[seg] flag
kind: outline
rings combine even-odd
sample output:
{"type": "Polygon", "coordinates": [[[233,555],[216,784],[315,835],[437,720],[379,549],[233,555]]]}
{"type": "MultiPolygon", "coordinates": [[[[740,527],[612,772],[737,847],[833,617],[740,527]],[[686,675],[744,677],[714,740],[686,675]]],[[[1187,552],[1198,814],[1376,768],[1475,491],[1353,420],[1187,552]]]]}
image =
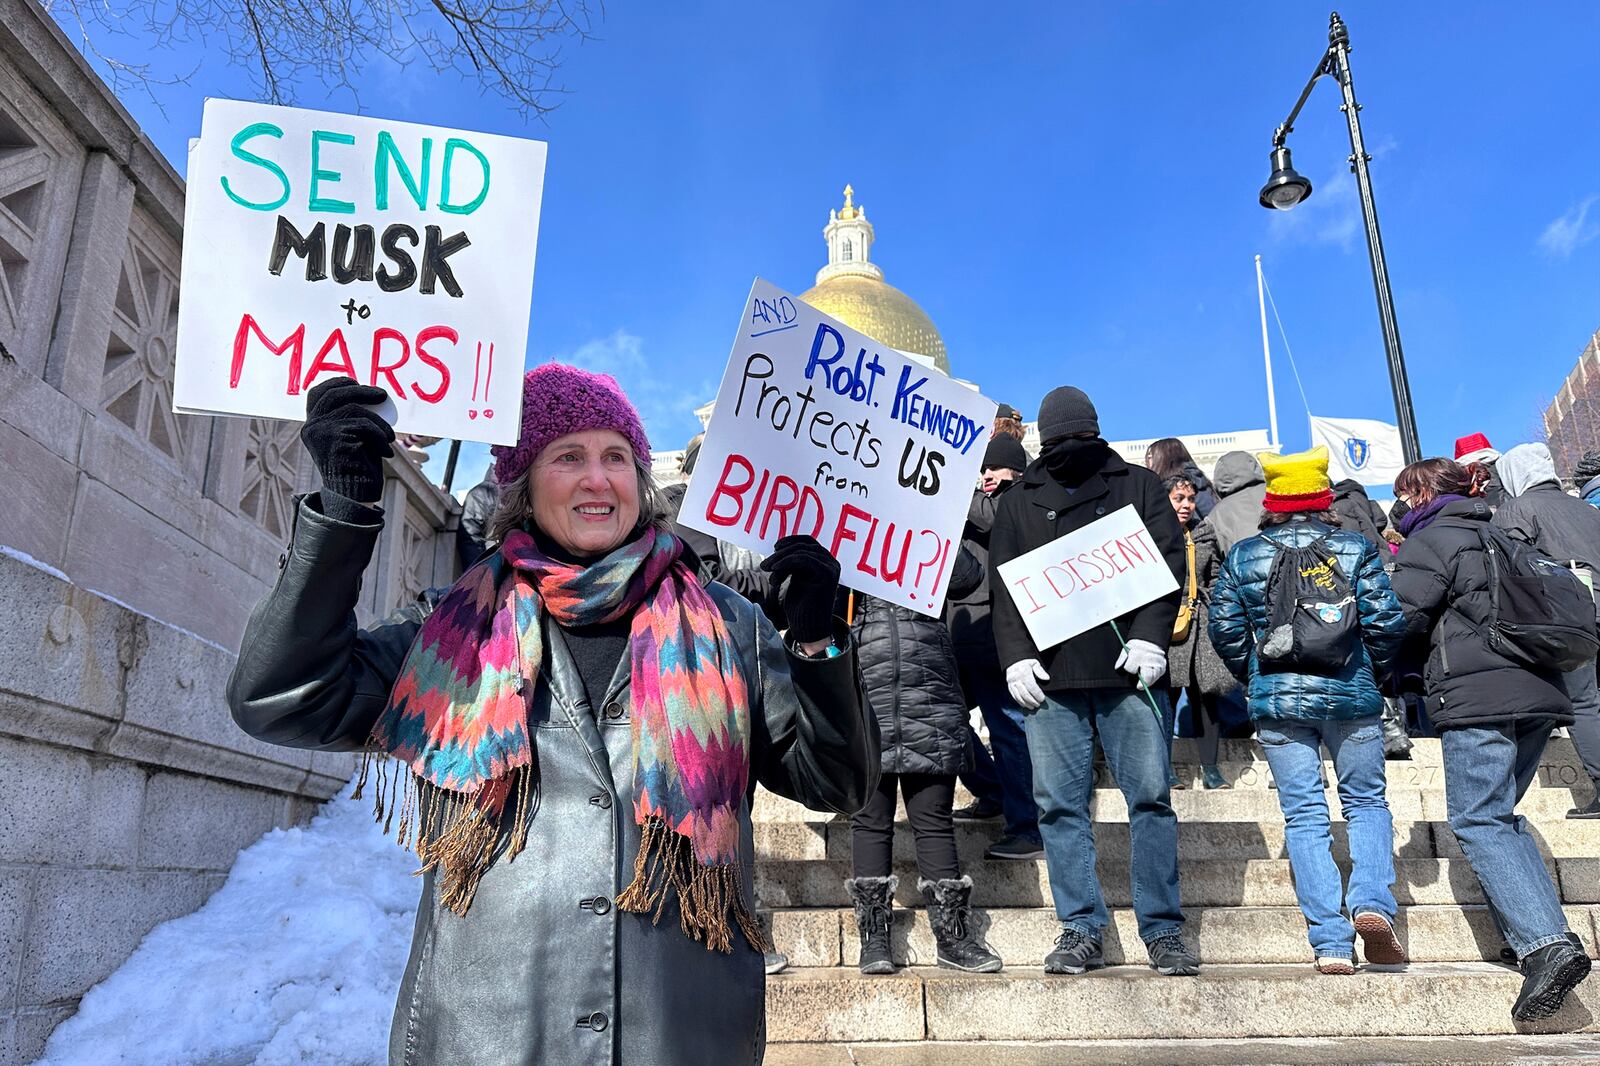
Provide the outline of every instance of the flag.
{"type": "Polygon", "coordinates": [[[1310,417],[1313,444],[1324,444],[1330,454],[1329,475],[1332,482],[1349,479],[1365,485],[1390,485],[1406,464],[1398,428],[1392,424],[1368,419],[1310,417]]]}

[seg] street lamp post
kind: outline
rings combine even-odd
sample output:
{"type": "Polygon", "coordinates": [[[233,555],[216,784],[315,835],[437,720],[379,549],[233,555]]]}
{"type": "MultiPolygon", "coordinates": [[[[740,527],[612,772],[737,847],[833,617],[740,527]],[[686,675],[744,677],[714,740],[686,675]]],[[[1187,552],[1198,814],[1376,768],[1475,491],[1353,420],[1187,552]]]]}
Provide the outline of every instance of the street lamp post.
{"type": "Polygon", "coordinates": [[[1368,164],[1371,158],[1365,150],[1348,57],[1350,47],[1348,30],[1336,11],[1330,15],[1329,45],[1290,114],[1273,134],[1272,173],[1260,194],[1260,203],[1269,209],[1289,210],[1311,194],[1311,183],[1293,169],[1286,139],[1315,84],[1324,74],[1336,77],[1341,87],[1352,150],[1350,161],[1357,180],[1383,337],[1405,461],[1409,464],[1422,457],[1375,207],[1368,164]]]}

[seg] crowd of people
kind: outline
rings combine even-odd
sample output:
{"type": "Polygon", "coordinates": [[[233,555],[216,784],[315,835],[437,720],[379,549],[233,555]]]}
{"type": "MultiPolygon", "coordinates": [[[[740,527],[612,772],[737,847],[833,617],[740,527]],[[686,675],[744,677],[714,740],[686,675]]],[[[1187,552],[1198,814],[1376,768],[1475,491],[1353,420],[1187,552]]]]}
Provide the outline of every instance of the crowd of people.
{"type": "MultiPolygon", "coordinates": [[[[1049,392],[1038,407],[1039,455],[1025,452],[1021,412],[1002,406],[985,450],[942,613],[934,617],[839,588],[839,564],[810,536],[783,537],[766,558],[677,523],[682,490],[657,487],[638,411],[611,378],[551,363],[526,374],[519,443],[495,449],[494,476],[468,494],[459,544],[463,576],[371,627],[355,624],[360,581],[385,519],[378,501],[394,431],[375,411],[384,391],[339,378],[311,389],[303,437],[323,487],[301,499],[282,575],[251,617],[227,694],[237,723],[258,739],[301,748],[364,752],[362,782],[375,767],[378,813],[422,862],[423,900],[392,1030],[390,1059],[462,1062],[581,1061],[606,1040],[628,1061],[697,1062],[763,1047],[761,970],[782,968],[756,918],[752,805],[756,786],[852,820],[852,898],[864,974],[894,972],[893,908],[904,899],[893,865],[895,815],[903,802],[938,965],[976,973],[1002,969],[972,915],[976,881],[957,851],[955,821],[1002,819],[986,860],[1044,860],[1059,926],[1044,971],[1067,976],[1103,967],[1107,911],[1097,871],[1090,799],[1104,771],[1127,800],[1133,908],[1150,967],[1163,976],[1196,976],[1202,961],[1184,934],[1174,790],[1173,736],[1195,736],[1202,789],[1227,788],[1220,739],[1254,735],[1276,782],[1296,894],[1318,973],[1353,974],[1358,962],[1402,964],[1385,770],[1419,732],[1440,736],[1449,820],[1523,980],[1514,1018],[1550,1016],[1591,969],[1527,825],[1516,812],[1553,730],[1566,728],[1600,789],[1600,699],[1593,572],[1600,564],[1600,455],[1586,456],[1569,495],[1542,443],[1496,453],[1481,436],[1401,471],[1388,512],[1354,483],[1329,484],[1327,453],[1223,455],[1209,478],[1176,438],[1156,442],[1138,467],[1107,445],[1091,398],[1068,385],[1049,392]],[[1128,506],[1136,511],[1179,588],[1052,647],[1039,648],[997,577],[999,566],[1128,506]],[[1349,837],[1348,885],[1333,858],[1323,752],[1331,758],[1349,837]],[[958,779],[975,799],[955,810],[958,779]]],[[[1599,798],[1569,816],[1600,817],[1599,798]]]]}

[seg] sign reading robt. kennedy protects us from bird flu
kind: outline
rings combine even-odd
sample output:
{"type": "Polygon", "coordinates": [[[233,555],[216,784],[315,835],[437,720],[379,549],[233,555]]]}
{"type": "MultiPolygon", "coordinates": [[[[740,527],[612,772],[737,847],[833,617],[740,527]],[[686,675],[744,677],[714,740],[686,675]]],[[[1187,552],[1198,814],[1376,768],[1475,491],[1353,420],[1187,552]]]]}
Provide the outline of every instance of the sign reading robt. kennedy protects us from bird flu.
{"type": "Polygon", "coordinates": [[[177,410],[303,419],[307,390],[330,377],[347,376],[388,390],[395,410],[384,412],[401,431],[502,444],[515,443],[520,428],[522,379],[546,153],[542,142],[416,124],[211,98],[205,105],[200,138],[190,146],[174,400],[177,410]]]}
{"type": "Polygon", "coordinates": [[[1157,548],[1136,509],[1130,505],[999,566],[997,572],[1023,619],[1037,648],[1043,651],[1175,591],[1179,586],[1162,552],[1157,548]]]}
{"type": "Polygon", "coordinates": [[[783,536],[800,533],[812,535],[839,560],[845,586],[932,616],[940,612],[997,404],[936,370],[873,340],[758,278],[751,290],[679,518],[687,525],[741,546],[767,552],[783,536]]]}

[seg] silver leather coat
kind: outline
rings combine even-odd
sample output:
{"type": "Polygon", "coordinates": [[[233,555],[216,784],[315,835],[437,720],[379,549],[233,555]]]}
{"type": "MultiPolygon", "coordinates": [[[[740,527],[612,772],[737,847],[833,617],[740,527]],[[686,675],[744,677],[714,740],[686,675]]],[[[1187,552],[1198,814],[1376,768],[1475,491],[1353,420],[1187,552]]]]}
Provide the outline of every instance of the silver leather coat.
{"type": "MultiPolygon", "coordinates": [[[[732,955],[711,951],[681,933],[674,903],[656,926],[649,917],[620,912],[613,902],[631,879],[640,836],[633,815],[629,656],[625,654],[599,707],[591,707],[559,628],[546,622],[546,671],[536,686],[532,717],[539,794],[524,852],[488,870],[465,917],[438,906],[432,873],[424,877],[411,950],[399,992],[389,1043],[390,1066],[666,1066],[761,1062],[765,1044],[763,959],[736,934],[732,955]]],[[[252,614],[227,696],[236,722],[261,740],[302,748],[357,750],[365,741],[422,621],[441,593],[432,593],[373,627],[358,631],[353,614],[360,580],[381,528],[337,522],[318,512],[315,495],[301,500],[279,582],[252,614]]],[[[819,810],[852,814],[876,788],[879,761],[877,725],[861,699],[853,650],[829,660],[805,660],[788,651],[762,613],[723,585],[709,584],[751,682],[752,782],[819,810]]],[[[752,892],[754,844],[748,795],[740,817],[744,891],[752,892]]]]}

